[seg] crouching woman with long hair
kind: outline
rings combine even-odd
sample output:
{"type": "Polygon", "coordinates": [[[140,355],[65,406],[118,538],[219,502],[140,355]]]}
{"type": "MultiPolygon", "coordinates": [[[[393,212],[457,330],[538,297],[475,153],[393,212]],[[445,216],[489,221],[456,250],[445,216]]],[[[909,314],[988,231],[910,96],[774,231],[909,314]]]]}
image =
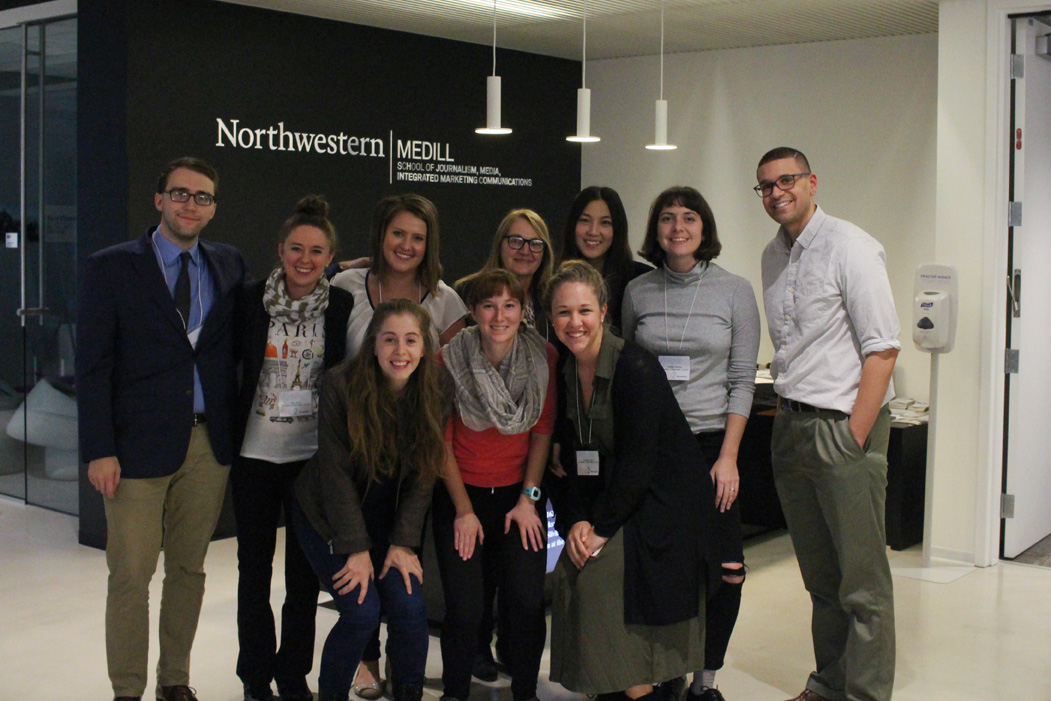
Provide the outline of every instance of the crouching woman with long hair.
{"type": "Polygon", "coordinates": [[[422,539],[422,530],[434,483],[444,458],[444,429],[451,410],[452,384],[446,371],[435,364],[429,315],[415,302],[400,299],[378,305],[367,330],[364,345],[356,357],[323,376],[319,410],[319,449],[296,483],[297,508],[292,509],[300,542],[309,561],[334,600],[340,616],[324,644],[319,677],[319,701],[346,701],[357,665],[379,619],[381,607],[387,613],[394,701],[417,701],[421,698],[428,643],[428,631],[422,589],[422,570],[418,554],[422,539]]]}

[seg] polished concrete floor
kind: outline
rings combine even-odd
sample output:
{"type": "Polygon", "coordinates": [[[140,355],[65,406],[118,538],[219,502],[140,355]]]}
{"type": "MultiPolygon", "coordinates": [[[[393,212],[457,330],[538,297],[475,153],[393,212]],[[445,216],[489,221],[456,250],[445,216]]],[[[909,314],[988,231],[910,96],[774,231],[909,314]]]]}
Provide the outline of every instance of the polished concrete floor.
{"type": "MultiPolygon", "coordinates": [[[[898,644],[895,700],[920,701],[998,699],[1051,700],[1051,569],[1006,563],[990,568],[960,570],[951,582],[937,583],[914,577],[894,576],[898,644]]],[[[77,522],[74,518],[0,498],[0,699],[103,701],[112,697],[105,670],[103,616],[107,573],[103,552],[76,545],[77,522]]],[[[788,537],[783,533],[752,540],[745,551],[750,566],[741,616],[724,668],[716,680],[728,701],[780,701],[798,694],[813,663],[809,629],[809,600],[803,588],[788,537]]],[[[215,542],[209,553],[207,590],[193,658],[192,680],[202,701],[240,701],[242,688],[233,671],[236,657],[236,543],[233,539],[215,542]]],[[[511,701],[507,679],[489,685],[474,684],[471,701],[511,701]]],[[[431,640],[426,701],[440,697],[440,657],[436,638],[431,640]]],[[[545,659],[539,693],[542,701],[582,699],[547,681],[545,659]]],[[[921,563],[918,549],[890,555],[896,572],[915,572],[921,563]]],[[[318,649],[335,616],[332,610],[318,609],[318,649]]],[[[158,575],[150,592],[155,609],[160,590],[158,575]]],[[[283,594],[275,583],[274,602],[283,594]]]]}

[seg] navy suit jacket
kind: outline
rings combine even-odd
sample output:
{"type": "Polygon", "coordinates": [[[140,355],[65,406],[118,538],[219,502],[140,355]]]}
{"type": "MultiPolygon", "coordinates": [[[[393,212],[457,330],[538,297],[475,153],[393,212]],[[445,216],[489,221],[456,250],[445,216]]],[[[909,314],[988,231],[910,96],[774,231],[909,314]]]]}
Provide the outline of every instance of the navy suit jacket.
{"type": "Polygon", "coordinates": [[[121,465],[121,478],[149,478],[171,475],[179,469],[187,454],[193,417],[193,368],[197,366],[203,387],[209,436],[214,456],[221,465],[232,462],[232,414],[236,391],[233,320],[238,291],[245,277],[245,262],[239,251],[231,246],[202,240],[198,241],[215,287],[215,299],[202,327],[196,349],[190,344],[149,239],[152,229],[138,239],[101,250],[87,258],[80,288],[77,333],[76,373],[81,461],[116,455],[121,465]]]}

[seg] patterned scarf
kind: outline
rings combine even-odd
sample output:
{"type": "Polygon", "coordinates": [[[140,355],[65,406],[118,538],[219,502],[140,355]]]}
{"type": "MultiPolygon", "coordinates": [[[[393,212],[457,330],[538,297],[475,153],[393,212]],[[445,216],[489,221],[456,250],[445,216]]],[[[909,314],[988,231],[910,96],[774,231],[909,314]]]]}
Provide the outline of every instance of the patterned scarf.
{"type": "Polygon", "coordinates": [[[481,347],[481,336],[477,325],[461,330],[443,350],[444,361],[455,382],[455,404],[466,426],[478,432],[494,426],[501,434],[512,435],[527,432],[537,423],[543,408],[549,376],[545,340],[533,329],[521,325],[510,349],[497,370],[485,356],[481,347]]]}
{"type": "Polygon", "coordinates": [[[278,267],[271,273],[266,282],[263,295],[263,306],[271,318],[278,323],[300,324],[315,320],[324,314],[329,304],[329,282],[325,275],[321,277],[312,292],[297,300],[293,300],[288,294],[285,281],[285,272],[283,267],[278,267]]]}

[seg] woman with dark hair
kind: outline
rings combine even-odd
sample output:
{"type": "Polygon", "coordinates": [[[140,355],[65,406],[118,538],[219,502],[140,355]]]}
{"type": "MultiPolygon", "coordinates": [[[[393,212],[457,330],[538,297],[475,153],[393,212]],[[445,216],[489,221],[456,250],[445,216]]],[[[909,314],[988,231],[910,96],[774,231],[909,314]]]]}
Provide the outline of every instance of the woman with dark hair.
{"type": "Polygon", "coordinates": [[[506,270],[517,276],[525,292],[523,307],[523,323],[535,329],[550,342],[554,339],[546,312],[543,308],[540,291],[552,273],[554,256],[547,225],[539,214],[530,209],[514,209],[507,213],[498,226],[488,258],[480,270],[457,281],[455,288],[461,299],[466,299],[471,285],[476,278],[494,270],[506,270]]]}
{"type": "Polygon", "coordinates": [[[399,299],[378,305],[367,329],[360,354],[322,377],[318,452],[297,480],[293,518],[304,553],[327,591],[332,595],[340,617],[329,634],[322,653],[318,701],[346,701],[359,660],[379,621],[381,603],[387,615],[393,698],[397,701],[420,701],[428,646],[428,627],[422,591],[422,571],[418,554],[434,482],[445,458],[444,429],[451,407],[452,386],[447,373],[435,363],[430,321],[426,311],[413,301],[399,299]]]}
{"type": "Polygon", "coordinates": [[[715,489],[710,561],[721,563],[722,577],[709,592],[706,611],[704,669],[695,671],[688,696],[689,701],[724,701],[715,684],[716,671],[723,666],[724,656],[738,615],[745,576],[740,516],[737,504],[740,488],[736,457],[751,408],[760,330],[756,298],[749,282],[711,262],[721,251],[714,215],[704,197],[692,187],[672,187],[659,194],[651,206],[642,254],[659,268],[634,280],[627,286],[623,307],[622,330],[625,339],[634,341],[658,357],[706,461],[696,466],[699,471],[711,465],[710,476],[715,489]]]}
{"type": "Polygon", "coordinates": [[[649,265],[634,260],[628,238],[628,222],[625,210],[618,193],[610,187],[590,186],[582,190],[572,202],[566,221],[560,261],[579,259],[586,261],[604,276],[609,294],[609,317],[614,331],[618,333],[621,314],[621,304],[625,287],[634,278],[652,269],[649,265]]]}
{"type": "Polygon", "coordinates": [[[245,700],[266,701],[272,698],[271,682],[276,681],[281,698],[304,701],[313,697],[305,681],[313,662],[318,580],[300,549],[292,523],[286,528],[284,574],[286,595],[282,609],[281,640],[278,648],[270,597],[277,528],[283,510],[287,520],[294,482],[306,461],[317,451],[317,382],[323,372],[343,359],[347,321],[354,301],[348,292],[331,288],[323,273],[336,249],[336,231],[327,217],[329,206],[323,197],[310,195],[298,201],[295,213],[282,224],[278,239],[279,265],[266,280],[250,283],[242,290],[239,319],[244,379],[236,406],[236,445],[240,446],[230,474],[238,540],[238,629],[239,651],[236,672],[244,684],[245,700]]]}
{"type": "Polygon", "coordinates": [[[546,632],[543,591],[546,565],[546,529],[540,485],[546,463],[555,419],[555,350],[535,330],[522,324],[525,291],[517,276],[501,269],[481,274],[470,287],[468,302],[477,325],[463,329],[439,354],[455,381],[455,410],[446,432],[446,461],[442,477],[445,486],[436,488],[433,509],[435,547],[445,596],[446,611],[441,634],[443,699],[466,701],[470,694],[470,681],[483,613],[485,580],[498,582],[501,636],[508,641],[506,663],[510,672],[513,701],[534,700],[546,632]]]}
{"type": "Polygon", "coordinates": [[[556,333],[569,352],[558,375],[559,433],[567,484],[560,519],[566,545],[556,567],[552,610],[551,679],[576,692],[590,695],[623,694],[630,698],[658,698],[652,683],[675,679],[701,665],[703,656],[706,527],[713,502],[710,480],[696,467],[705,461],[656,358],[645,350],[610,333],[603,322],[608,311],[605,282],[595,269],[579,261],[566,261],[554,273],[545,294],[556,333]],[[706,495],[698,506],[696,494],[706,495]]]}
{"type": "Polygon", "coordinates": [[[431,317],[435,349],[444,345],[464,326],[467,310],[457,294],[441,280],[442,268],[439,258],[439,226],[437,208],[426,198],[413,193],[386,197],[379,202],[373,213],[371,233],[371,266],[367,268],[345,270],[332,278],[332,285],[352,293],[355,303],[347,331],[347,357],[354,357],[360,348],[375,306],[394,299],[408,299],[420,304],[431,317]]]}

